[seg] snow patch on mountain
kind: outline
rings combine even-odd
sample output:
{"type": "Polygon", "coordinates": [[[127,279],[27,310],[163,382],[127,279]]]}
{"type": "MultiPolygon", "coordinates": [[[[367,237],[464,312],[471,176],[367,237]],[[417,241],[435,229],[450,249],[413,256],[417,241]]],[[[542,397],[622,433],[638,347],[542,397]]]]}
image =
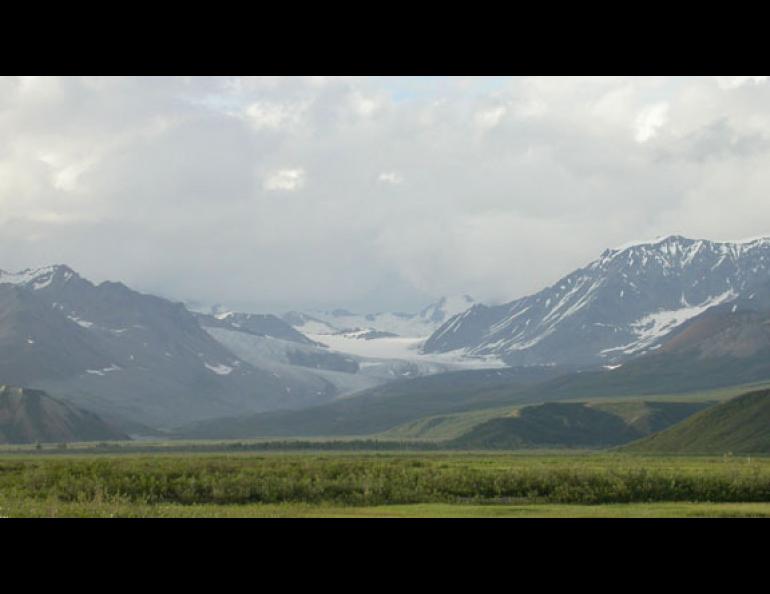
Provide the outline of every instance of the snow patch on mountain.
{"type": "Polygon", "coordinates": [[[230,366],[223,364],[219,364],[213,365],[205,361],[204,365],[207,369],[218,375],[228,375],[232,372],[234,368],[230,366]]]}
{"type": "Polygon", "coordinates": [[[690,306],[672,310],[660,310],[647,315],[632,323],[631,326],[637,334],[638,339],[628,344],[600,351],[604,355],[614,352],[620,351],[625,354],[634,354],[649,347],[688,320],[704,312],[709,308],[731,300],[736,297],[736,293],[731,289],[718,296],[709,299],[697,306],[690,306]]]}
{"type": "Polygon", "coordinates": [[[310,338],[326,344],[333,350],[344,353],[350,353],[359,357],[410,361],[418,363],[445,365],[457,369],[493,368],[506,366],[501,360],[494,356],[485,356],[474,357],[464,350],[452,352],[432,354],[424,354],[419,351],[425,339],[412,337],[387,337],[370,340],[359,340],[353,336],[344,334],[328,335],[318,335],[308,334],[310,338]]]}
{"type": "Polygon", "coordinates": [[[408,338],[425,338],[451,317],[466,310],[475,303],[472,297],[465,295],[459,296],[443,297],[416,313],[384,312],[365,314],[357,314],[341,309],[330,311],[290,312],[284,315],[283,319],[305,334],[327,335],[361,330],[385,332],[408,338]]]}
{"type": "Polygon", "coordinates": [[[82,327],[86,328],[90,328],[94,326],[93,322],[81,319],[76,316],[70,315],[68,315],[67,318],[82,327]]]}
{"type": "MultiPolygon", "coordinates": [[[[386,346],[372,347],[371,343],[380,343],[381,340],[366,341],[337,335],[331,336],[334,346],[340,346],[340,350],[312,345],[303,345],[270,337],[257,336],[231,329],[207,327],[206,331],[239,358],[259,368],[268,370],[276,377],[289,379],[331,399],[351,396],[357,392],[394,380],[412,378],[472,367],[486,367],[497,366],[494,362],[469,361],[451,354],[423,357],[414,348],[420,339],[398,338],[386,346]],[[345,339],[355,344],[365,356],[342,351],[347,347],[345,339]]],[[[315,339],[329,339],[330,335],[310,335],[315,339]]]]}
{"type": "Polygon", "coordinates": [[[74,276],[74,272],[65,266],[61,265],[50,265],[32,269],[30,268],[14,273],[0,270],[0,284],[7,284],[30,287],[34,290],[40,290],[49,287],[58,273],[61,272],[63,281],[68,281],[74,276]]]}
{"type": "Polygon", "coordinates": [[[671,235],[648,242],[633,241],[614,249],[605,250],[597,259],[537,293],[497,306],[476,305],[443,323],[425,342],[423,352],[431,354],[464,351],[471,356],[499,356],[511,365],[556,363],[572,365],[600,365],[609,354],[615,359],[642,353],[683,322],[715,305],[739,297],[770,280],[770,237],[753,238],[736,242],[716,242],[671,235]]]}
{"type": "Polygon", "coordinates": [[[394,359],[410,359],[419,355],[418,351],[423,339],[406,337],[390,337],[371,340],[359,340],[354,333],[346,334],[311,334],[307,337],[323,343],[335,351],[352,354],[363,357],[370,357],[394,359]]]}
{"type": "Polygon", "coordinates": [[[93,375],[103,376],[108,373],[122,369],[114,363],[109,366],[101,369],[89,369],[85,370],[85,373],[93,375]]]}

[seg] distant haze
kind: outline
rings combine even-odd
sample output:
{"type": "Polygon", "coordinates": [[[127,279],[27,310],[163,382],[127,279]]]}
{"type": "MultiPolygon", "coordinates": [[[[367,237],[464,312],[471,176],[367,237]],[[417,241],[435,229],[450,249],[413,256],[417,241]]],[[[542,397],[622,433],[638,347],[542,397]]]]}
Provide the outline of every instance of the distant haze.
{"type": "Polygon", "coordinates": [[[765,76],[680,78],[183,78],[94,78],[0,77],[0,269],[12,270],[64,262],[91,280],[120,280],[138,290],[177,299],[261,311],[343,307],[356,311],[415,311],[442,295],[472,294],[478,301],[501,302],[534,292],[597,257],[606,248],[668,234],[719,240],[770,234],[770,84],[765,76]]]}

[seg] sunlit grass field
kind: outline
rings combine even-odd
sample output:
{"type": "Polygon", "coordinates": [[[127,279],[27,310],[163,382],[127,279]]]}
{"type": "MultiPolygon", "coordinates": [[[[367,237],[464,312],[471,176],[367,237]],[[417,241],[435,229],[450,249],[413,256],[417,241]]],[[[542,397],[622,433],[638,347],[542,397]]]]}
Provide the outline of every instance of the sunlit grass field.
{"type": "Polygon", "coordinates": [[[705,457],[641,456],[579,451],[551,452],[514,453],[479,452],[344,452],[140,454],[4,454],[0,459],[0,517],[613,517],[770,516],[770,458],[737,456],[705,457]]]}

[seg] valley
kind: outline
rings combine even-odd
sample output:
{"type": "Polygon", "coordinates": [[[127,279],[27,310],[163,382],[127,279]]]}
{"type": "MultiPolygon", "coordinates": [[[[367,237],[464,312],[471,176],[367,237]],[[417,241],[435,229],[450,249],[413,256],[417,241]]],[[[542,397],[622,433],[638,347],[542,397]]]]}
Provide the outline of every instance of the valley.
{"type": "MultiPolygon", "coordinates": [[[[285,76],[269,63],[296,45],[303,64],[329,48],[293,38],[265,51],[249,50],[247,60],[267,61],[253,76],[238,76],[237,51],[221,62],[207,48],[170,44],[147,63],[156,75],[132,75],[0,76],[0,517],[770,517],[770,76],[476,76],[472,65],[458,74],[364,75],[376,59],[349,40],[344,55],[361,54],[365,65],[326,76],[285,76]],[[197,52],[207,74],[173,72],[175,62],[197,52]]],[[[283,547],[249,527],[247,532],[292,562],[297,543],[312,557],[314,540],[290,538],[283,547]]],[[[563,539],[547,537],[541,546],[506,529],[522,547],[544,558],[563,539]]],[[[534,61],[534,47],[501,60],[534,61]]],[[[440,45],[426,43],[423,54],[443,54],[440,45]]],[[[496,57],[487,51],[480,68],[486,72],[496,57]]],[[[64,50],[46,52],[42,70],[64,50]]],[[[346,555],[352,541],[327,550],[346,555]]],[[[413,53],[404,66],[420,71],[413,53]]]]}
{"type": "Polygon", "coordinates": [[[486,306],[469,298],[441,299],[417,313],[354,314],[346,310],[273,313],[194,309],[108,281],[95,286],[64,265],[0,275],[0,374],[11,381],[0,390],[0,466],[7,469],[0,494],[0,515],[179,517],[192,515],[254,517],[291,515],[356,517],[441,516],[488,517],[770,515],[763,498],[770,442],[770,287],[764,265],[770,246],[764,239],[727,245],[673,236],[604,253],[600,259],[535,295],[500,306],[486,306]],[[32,465],[45,475],[42,491],[24,493],[32,465]],[[92,477],[71,485],[62,479],[74,471],[92,477]],[[142,475],[141,486],[126,478],[142,475]]]}

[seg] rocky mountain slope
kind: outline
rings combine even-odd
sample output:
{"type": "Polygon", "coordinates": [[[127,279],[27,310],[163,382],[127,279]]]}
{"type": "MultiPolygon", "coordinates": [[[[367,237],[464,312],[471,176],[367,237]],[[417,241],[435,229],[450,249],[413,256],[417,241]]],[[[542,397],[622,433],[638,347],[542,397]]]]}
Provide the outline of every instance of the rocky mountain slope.
{"type": "Polygon", "coordinates": [[[714,306],[747,296],[770,280],[770,239],[764,238],[739,242],[721,242],[688,239],[680,236],[671,236],[650,242],[641,242],[606,251],[596,260],[537,293],[499,306],[476,305],[445,322],[426,342],[422,350],[427,353],[460,352],[467,356],[498,356],[511,365],[552,363],[583,366],[614,365],[660,347],[661,339],[683,323],[714,306]]]}
{"type": "Polygon", "coordinates": [[[198,321],[182,304],[134,291],[120,283],[106,282],[95,285],[65,266],[53,266],[14,274],[0,272],[0,381],[43,389],[55,396],[92,410],[106,418],[123,420],[161,427],[204,418],[278,408],[289,408],[321,402],[331,396],[290,377],[279,378],[268,370],[260,369],[242,360],[203,330],[198,321]]]}
{"type": "Polygon", "coordinates": [[[198,313],[193,313],[203,327],[213,327],[226,329],[254,335],[274,338],[306,345],[318,345],[300,332],[296,330],[288,323],[275,315],[234,312],[229,312],[213,315],[198,313]]]}
{"type": "MultiPolygon", "coordinates": [[[[456,372],[392,383],[365,391],[348,401],[340,401],[306,410],[267,413],[237,420],[214,420],[195,427],[190,435],[224,437],[234,430],[234,436],[287,435],[349,435],[387,431],[401,424],[469,411],[489,410],[498,407],[571,400],[626,397],[632,400],[642,395],[666,394],[710,390],[770,380],[770,312],[765,308],[761,289],[745,297],[708,310],[682,324],[661,340],[660,347],[610,369],[580,370],[550,366],[537,366],[456,372]]],[[[603,417],[593,410],[580,412],[584,418],[600,421],[603,417]]],[[[609,419],[623,431],[619,421],[609,419]]]]}

